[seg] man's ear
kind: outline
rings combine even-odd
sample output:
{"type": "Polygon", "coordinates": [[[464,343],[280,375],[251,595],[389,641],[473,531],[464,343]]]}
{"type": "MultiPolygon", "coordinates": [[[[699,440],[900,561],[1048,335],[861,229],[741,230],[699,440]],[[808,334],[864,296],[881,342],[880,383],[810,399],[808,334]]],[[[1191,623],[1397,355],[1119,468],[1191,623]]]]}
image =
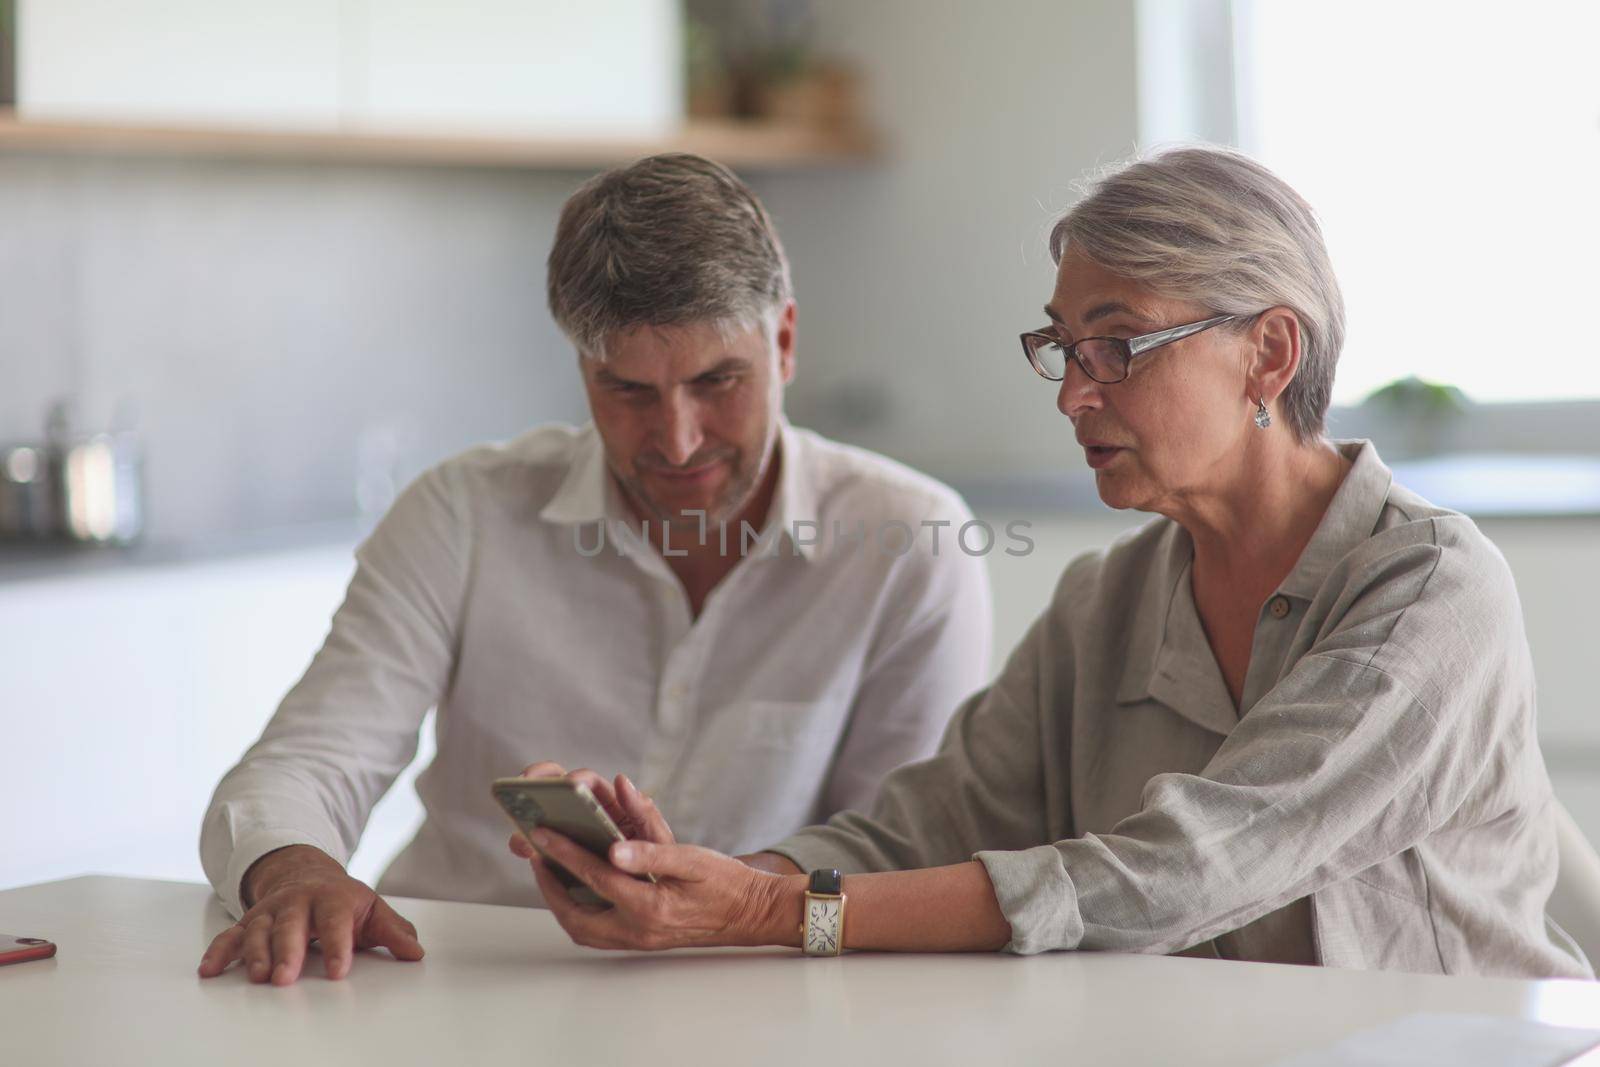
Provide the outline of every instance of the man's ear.
{"type": "Polygon", "coordinates": [[[1291,309],[1279,305],[1261,313],[1250,332],[1253,348],[1247,371],[1247,384],[1252,394],[1249,398],[1252,403],[1259,399],[1268,402],[1275,400],[1287,387],[1297,373],[1302,351],[1302,342],[1299,319],[1291,309]]]}
{"type": "Polygon", "coordinates": [[[780,380],[786,385],[793,380],[795,370],[796,332],[796,303],[792,299],[785,304],[777,319],[775,337],[777,349],[780,380]]]}

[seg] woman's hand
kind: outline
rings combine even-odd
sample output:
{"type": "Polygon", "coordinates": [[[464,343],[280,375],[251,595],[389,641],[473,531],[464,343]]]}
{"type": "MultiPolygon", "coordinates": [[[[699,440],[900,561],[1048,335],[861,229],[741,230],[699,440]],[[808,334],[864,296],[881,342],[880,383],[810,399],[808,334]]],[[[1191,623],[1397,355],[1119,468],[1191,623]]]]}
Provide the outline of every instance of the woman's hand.
{"type": "Polygon", "coordinates": [[[540,851],[570,872],[612,906],[598,907],[576,903],[538,855],[529,861],[550,910],[575,943],[595,948],[647,950],[728,945],[798,945],[805,878],[764,873],[728,856],[700,847],[642,841],[618,842],[611,847],[609,864],[561,834],[542,829],[531,834],[540,851]],[[634,876],[654,875],[655,884],[634,876]]]}
{"type": "MultiPolygon", "coordinates": [[[[670,845],[676,841],[672,830],[650,797],[639,791],[625,775],[618,774],[613,783],[591,770],[583,769],[568,772],[558,763],[546,761],[532,764],[522,769],[521,778],[564,777],[584,784],[626,838],[670,845]]],[[[515,833],[510,837],[509,846],[514,855],[531,860],[533,853],[521,833],[515,833]]]]}

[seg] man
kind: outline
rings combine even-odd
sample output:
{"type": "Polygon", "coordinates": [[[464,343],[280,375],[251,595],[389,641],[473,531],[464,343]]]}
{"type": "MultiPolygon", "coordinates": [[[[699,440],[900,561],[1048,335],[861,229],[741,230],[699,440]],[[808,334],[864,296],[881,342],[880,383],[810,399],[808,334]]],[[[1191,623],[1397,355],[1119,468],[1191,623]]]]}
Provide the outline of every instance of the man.
{"type": "Polygon", "coordinates": [[[950,710],[987,679],[990,609],[984,566],[956,537],[971,515],[950,489],[890,461],[786,425],[781,395],[795,370],[796,314],[785,256],[767,214],[749,189],[723,167],[692,155],[652,157],[589,180],[565,204],[548,264],[551,313],[577,348],[593,424],[535,429],[507,445],[474,449],[421,475],[357,552],[358,568],[324,645],[254,745],[220,783],[202,829],[201,860],[220,898],[242,921],[215,939],[199,967],[209,977],[241,958],[252,981],[294,982],[311,938],[319,939],[329,978],[347,973],[354,948],[382,946],[404,960],[422,956],[416,932],[378,893],[506,904],[539,904],[524,866],[504,851],[507,826],[487,787],[537,753],[567,764],[623,768],[669,815],[682,837],[728,852],[746,851],[869,800],[888,770],[932,753],[950,710]],[[414,755],[424,714],[437,705],[437,759],[416,781],[426,821],[372,890],[344,872],[371,808],[414,755]]]}

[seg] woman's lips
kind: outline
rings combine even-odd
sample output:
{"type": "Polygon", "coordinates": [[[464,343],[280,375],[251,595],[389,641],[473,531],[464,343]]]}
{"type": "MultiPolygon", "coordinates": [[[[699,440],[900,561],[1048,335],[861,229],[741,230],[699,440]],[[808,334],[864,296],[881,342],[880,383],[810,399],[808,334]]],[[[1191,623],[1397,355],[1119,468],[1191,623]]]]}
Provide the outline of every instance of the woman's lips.
{"type": "Polygon", "coordinates": [[[1089,445],[1084,446],[1087,463],[1092,469],[1100,469],[1115,459],[1118,454],[1125,450],[1121,447],[1105,445],[1089,445]]]}

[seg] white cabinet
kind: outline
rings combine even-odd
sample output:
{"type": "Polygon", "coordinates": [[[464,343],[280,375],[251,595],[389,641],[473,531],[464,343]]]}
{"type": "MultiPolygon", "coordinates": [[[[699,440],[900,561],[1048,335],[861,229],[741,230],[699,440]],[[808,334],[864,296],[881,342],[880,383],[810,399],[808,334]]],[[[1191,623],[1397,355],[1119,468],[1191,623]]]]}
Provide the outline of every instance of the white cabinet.
{"type": "MultiPolygon", "coordinates": [[[[129,567],[115,572],[0,583],[0,731],[6,757],[0,792],[0,888],[88,872],[202,880],[197,848],[201,817],[218,780],[255,738],[321,643],[354,567],[350,544],[203,562],[129,567]]],[[[425,725],[417,761],[377,807],[350,868],[360,877],[373,879],[420,822],[421,806],[410,783],[416,769],[432,759],[432,722],[425,725]]]]}
{"type": "Polygon", "coordinates": [[[341,3],[335,0],[48,0],[22,0],[18,13],[18,112],[29,119],[334,128],[340,120],[341,3]]]}
{"type": "Polygon", "coordinates": [[[272,0],[19,0],[17,110],[25,119],[91,122],[470,133],[654,136],[670,132],[682,119],[681,16],[677,0],[606,0],[602,4],[540,0],[272,0]]]}
{"type": "Polygon", "coordinates": [[[680,19],[676,4],[659,0],[607,0],[601,3],[559,3],[522,0],[481,0],[469,5],[440,3],[435,0],[367,0],[354,43],[349,114],[362,127],[495,133],[502,132],[652,137],[670,131],[682,118],[680,19]]]}

